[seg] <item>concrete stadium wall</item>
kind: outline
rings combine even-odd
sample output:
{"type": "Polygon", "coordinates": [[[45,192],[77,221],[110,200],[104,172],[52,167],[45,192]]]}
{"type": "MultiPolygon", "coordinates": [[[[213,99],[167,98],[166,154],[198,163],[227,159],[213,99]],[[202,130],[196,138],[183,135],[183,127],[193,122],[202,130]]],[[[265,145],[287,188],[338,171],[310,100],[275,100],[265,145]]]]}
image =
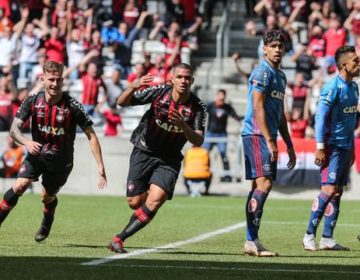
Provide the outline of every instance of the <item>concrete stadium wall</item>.
{"type": "MultiPolygon", "coordinates": [[[[66,184],[60,192],[64,194],[99,195],[115,195],[124,196],[126,193],[126,181],[128,170],[130,153],[133,147],[128,138],[117,137],[113,138],[105,137],[99,137],[102,148],[103,154],[108,180],[108,187],[103,190],[97,190],[98,175],[95,161],[91,153],[88,141],[84,134],[78,134],[75,144],[75,155],[74,168],[66,184]]],[[[210,193],[228,195],[246,196],[251,186],[250,182],[244,180],[240,183],[220,183],[218,178],[214,178],[210,189],[210,193]]],[[[295,187],[283,188],[279,188],[275,187],[271,194],[271,198],[296,199],[313,199],[318,193],[319,189],[293,188],[295,187]]],[[[344,192],[344,199],[360,200],[360,175],[353,169],[351,175],[351,183],[344,192]]],[[[175,193],[178,195],[185,195],[186,191],[180,174],[175,193]]],[[[0,190],[1,192],[10,187],[14,179],[0,180],[0,190]]],[[[0,151],[2,151],[6,144],[6,133],[0,133],[0,151]]],[[[41,186],[38,181],[34,188],[35,192],[40,192],[41,186]]]]}

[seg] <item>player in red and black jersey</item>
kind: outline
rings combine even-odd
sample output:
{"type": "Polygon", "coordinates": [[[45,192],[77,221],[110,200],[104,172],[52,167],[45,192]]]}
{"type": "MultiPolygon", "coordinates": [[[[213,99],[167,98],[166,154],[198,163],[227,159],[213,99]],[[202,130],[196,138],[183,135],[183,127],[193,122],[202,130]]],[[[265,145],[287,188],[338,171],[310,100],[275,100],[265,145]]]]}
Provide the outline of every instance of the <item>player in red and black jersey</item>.
{"type": "Polygon", "coordinates": [[[184,144],[188,141],[197,146],[201,146],[204,139],[204,129],[206,118],[206,107],[196,96],[191,93],[190,88],[193,82],[193,71],[190,65],[182,63],[174,67],[172,80],[170,85],[161,85],[149,87],[153,80],[153,76],[149,75],[143,76],[138,83],[127,88],[120,96],[118,100],[118,105],[125,106],[132,106],[150,103],[151,107],[143,116],[138,126],[134,131],[131,138],[134,148],[130,158],[130,164],[127,182],[127,200],[130,207],[135,210],[124,230],[113,238],[109,245],[110,250],[120,253],[126,252],[123,247],[123,242],[150,222],[158,210],[165,201],[172,198],[176,182],[180,169],[183,157],[181,153],[184,144]]]}
{"type": "Polygon", "coordinates": [[[18,177],[13,187],[6,192],[0,206],[0,226],[11,210],[17,203],[19,197],[25,192],[29,185],[41,175],[43,188],[41,196],[44,207],[44,217],[41,225],[34,239],[39,242],[45,239],[49,234],[54,218],[55,209],[57,205],[57,194],[61,187],[65,184],[73,166],[74,141],[76,134],[76,125],[80,126],[88,137],[91,150],[97,163],[99,174],[98,188],[103,189],[106,185],[106,176],[99,141],[92,127],[92,122],[80,103],[61,91],[63,79],[63,65],[53,61],[44,63],[42,81],[45,91],[29,97],[23,102],[16,115],[10,131],[11,136],[19,143],[25,146],[28,151],[28,155],[25,159],[19,171],[18,177]],[[27,138],[21,131],[22,125],[31,117],[31,125],[32,139],[27,138]]]}

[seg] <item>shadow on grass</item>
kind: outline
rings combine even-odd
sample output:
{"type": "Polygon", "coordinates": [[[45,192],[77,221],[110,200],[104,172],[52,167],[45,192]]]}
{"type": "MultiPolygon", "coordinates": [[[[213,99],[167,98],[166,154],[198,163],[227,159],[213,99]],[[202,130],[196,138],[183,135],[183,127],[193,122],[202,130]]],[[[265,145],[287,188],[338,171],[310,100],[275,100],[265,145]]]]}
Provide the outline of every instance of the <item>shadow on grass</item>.
{"type": "Polygon", "coordinates": [[[11,280],[14,279],[40,279],[44,280],[51,279],[85,279],[89,280],[96,279],[120,279],[124,280],[131,279],[169,279],[173,280],[182,279],[208,279],[212,280],[235,279],[249,279],[254,280],[259,279],[263,280],[282,279],[320,279],[335,280],[360,279],[360,267],[353,265],[352,266],[304,264],[280,264],[278,258],[268,259],[266,263],[260,262],[258,258],[254,258],[248,262],[194,261],[172,260],[132,259],[111,260],[105,264],[93,266],[85,265],[81,265],[85,262],[88,262],[93,259],[79,258],[43,257],[0,257],[0,265],[1,269],[0,273],[1,279],[11,280]]]}

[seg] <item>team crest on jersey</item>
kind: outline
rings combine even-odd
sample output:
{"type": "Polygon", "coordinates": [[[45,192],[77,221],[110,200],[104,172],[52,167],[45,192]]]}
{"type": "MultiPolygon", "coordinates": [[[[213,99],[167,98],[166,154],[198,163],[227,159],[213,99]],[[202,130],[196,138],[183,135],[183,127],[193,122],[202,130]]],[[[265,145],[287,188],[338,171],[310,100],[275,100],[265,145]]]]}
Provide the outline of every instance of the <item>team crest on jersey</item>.
{"type": "Polygon", "coordinates": [[[312,205],[312,211],[315,211],[313,212],[317,211],[319,203],[318,201],[318,197],[317,199],[316,197],[312,205]]]}
{"type": "Polygon", "coordinates": [[[63,122],[65,118],[63,114],[58,114],[56,117],[57,122],[61,123],[62,122],[63,122]]]}
{"type": "Polygon", "coordinates": [[[257,207],[257,200],[254,198],[253,198],[249,201],[248,206],[248,210],[250,213],[254,213],[256,211],[257,207]]]}
{"type": "Polygon", "coordinates": [[[334,213],[334,207],[332,203],[329,203],[326,208],[325,212],[325,216],[329,217],[330,216],[334,213]]]}

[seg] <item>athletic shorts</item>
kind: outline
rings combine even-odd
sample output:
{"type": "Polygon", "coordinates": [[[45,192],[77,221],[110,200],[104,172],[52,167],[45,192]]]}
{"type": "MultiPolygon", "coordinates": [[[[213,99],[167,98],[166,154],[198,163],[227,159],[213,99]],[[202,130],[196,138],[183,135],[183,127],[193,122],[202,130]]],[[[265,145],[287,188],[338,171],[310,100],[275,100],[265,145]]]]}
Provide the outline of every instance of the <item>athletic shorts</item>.
{"type": "Polygon", "coordinates": [[[181,159],[160,157],[152,153],[145,152],[134,146],[130,159],[129,170],[127,181],[127,196],[132,197],[148,191],[150,184],[155,184],[166,192],[169,200],[171,200],[174,192],[175,186],[181,167],[181,159]]]}
{"type": "Polygon", "coordinates": [[[325,164],[321,168],[320,174],[321,176],[321,186],[327,185],[331,185],[344,186],[348,183],[349,179],[350,167],[350,163],[352,155],[352,151],[329,146],[325,150],[326,159],[325,157],[325,164]]]}
{"type": "Polygon", "coordinates": [[[271,162],[271,155],[267,147],[265,139],[263,136],[253,135],[242,136],[243,142],[243,148],[244,152],[245,162],[246,180],[253,180],[259,177],[269,177],[275,180],[277,171],[277,161],[271,162]]]}
{"type": "Polygon", "coordinates": [[[73,163],[67,164],[64,168],[56,170],[52,169],[50,170],[45,164],[41,162],[35,157],[31,156],[27,156],[23,162],[18,174],[18,178],[24,178],[33,179],[34,181],[38,181],[39,176],[42,175],[42,184],[46,191],[49,196],[54,196],[58,193],[62,186],[66,183],[67,179],[71,172],[73,167],[73,163]]]}

